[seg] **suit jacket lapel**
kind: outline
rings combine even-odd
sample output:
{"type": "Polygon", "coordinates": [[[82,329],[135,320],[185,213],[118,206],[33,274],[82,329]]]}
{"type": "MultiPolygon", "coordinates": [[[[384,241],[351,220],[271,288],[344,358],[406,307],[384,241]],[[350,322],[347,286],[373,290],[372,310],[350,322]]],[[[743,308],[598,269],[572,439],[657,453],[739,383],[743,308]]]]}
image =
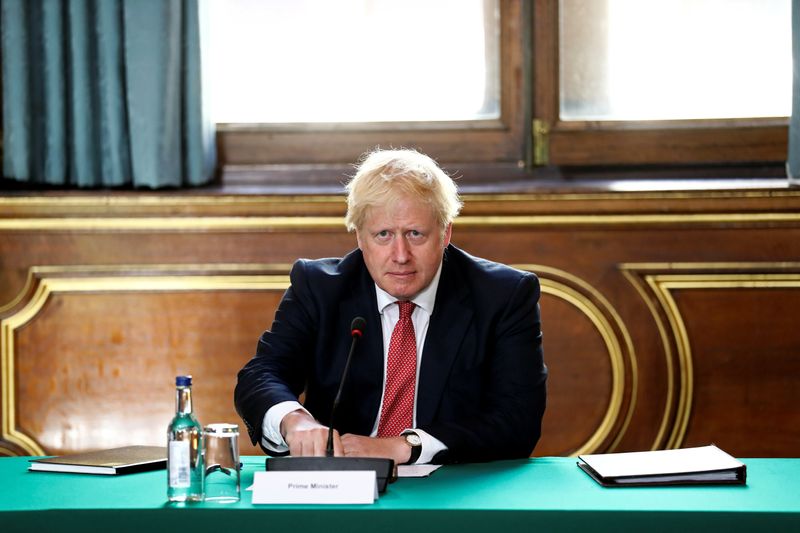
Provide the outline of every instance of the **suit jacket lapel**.
{"type": "Polygon", "coordinates": [[[445,256],[433,313],[431,317],[423,349],[417,400],[417,426],[432,422],[440,401],[444,387],[466,331],[473,319],[473,309],[467,304],[469,294],[465,283],[460,282],[457,267],[445,256]]]}

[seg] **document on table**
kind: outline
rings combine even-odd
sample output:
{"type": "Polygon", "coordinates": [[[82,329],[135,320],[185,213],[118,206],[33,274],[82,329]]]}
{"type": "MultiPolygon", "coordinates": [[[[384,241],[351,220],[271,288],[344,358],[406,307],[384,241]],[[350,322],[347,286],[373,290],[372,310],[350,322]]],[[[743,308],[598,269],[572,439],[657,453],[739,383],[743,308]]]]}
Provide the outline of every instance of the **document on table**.
{"type": "Polygon", "coordinates": [[[398,465],[397,470],[398,478],[407,477],[428,477],[443,465],[437,465],[423,464],[421,465],[398,465]]]}
{"type": "Polygon", "coordinates": [[[660,485],[668,484],[717,484],[721,483],[746,484],[746,466],[736,459],[714,445],[682,449],[585,455],[579,456],[578,466],[600,484],[606,486],[660,485]]]}
{"type": "Polygon", "coordinates": [[[162,469],[166,468],[167,452],[165,447],[135,445],[117,448],[71,454],[48,458],[30,459],[29,471],[57,472],[114,475],[162,469]]]}

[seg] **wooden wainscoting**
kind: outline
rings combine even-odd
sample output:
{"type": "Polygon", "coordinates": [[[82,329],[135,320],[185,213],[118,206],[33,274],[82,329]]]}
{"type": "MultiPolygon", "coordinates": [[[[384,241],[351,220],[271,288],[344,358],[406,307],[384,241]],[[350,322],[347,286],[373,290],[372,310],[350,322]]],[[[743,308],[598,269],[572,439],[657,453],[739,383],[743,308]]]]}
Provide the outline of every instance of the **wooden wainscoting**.
{"type": "MultiPolygon", "coordinates": [[[[465,208],[455,227],[453,242],[474,254],[538,273],[541,279],[545,357],[550,370],[544,432],[535,455],[567,455],[585,452],[666,448],[713,442],[738,456],[796,456],[800,447],[800,414],[793,397],[800,383],[800,192],[774,186],[768,189],[647,193],[554,192],[517,195],[467,195],[465,208]]],[[[261,331],[269,327],[286,283],[290,264],[298,257],[341,256],[356,244],[343,225],[344,202],[341,196],[174,195],[128,193],[0,197],[0,330],[2,337],[0,454],[54,454],[133,443],[160,444],[174,408],[174,375],[189,372],[195,377],[196,410],[201,422],[240,422],[231,403],[237,371],[252,354],[261,331]]],[[[241,453],[261,453],[242,436],[241,453]]]]}
{"type": "MultiPolygon", "coordinates": [[[[2,345],[3,448],[16,453],[57,454],[137,443],[160,446],[175,408],[174,375],[193,374],[195,410],[201,423],[238,420],[231,401],[237,373],[254,351],[256,339],[271,320],[288,281],[288,265],[192,265],[130,265],[126,266],[53,266],[32,268],[24,293],[3,319],[0,332],[2,345]]],[[[256,450],[246,441],[241,452],[253,454],[256,450]]]]}

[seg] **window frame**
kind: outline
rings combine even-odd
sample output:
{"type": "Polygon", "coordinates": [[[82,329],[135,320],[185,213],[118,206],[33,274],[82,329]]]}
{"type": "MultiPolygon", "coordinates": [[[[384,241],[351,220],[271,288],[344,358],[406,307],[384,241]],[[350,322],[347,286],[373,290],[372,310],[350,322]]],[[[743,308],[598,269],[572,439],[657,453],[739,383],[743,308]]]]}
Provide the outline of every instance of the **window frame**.
{"type": "Polygon", "coordinates": [[[560,121],[559,52],[559,0],[500,0],[501,114],[498,120],[484,121],[324,124],[217,124],[217,150],[220,179],[222,184],[285,187],[290,191],[340,189],[344,176],[351,173],[353,163],[366,151],[376,147],[414,147],[432,156],[465,185],[475,185],[485,191],[497,187],[507,191],[541,182],[549,186],[565,178],[620,177],[714,177],[716,168],[720,177],[780,176],[787,157],[789,118],[638,121],[560,121]]]}
{"type": "Polygon", "coordinates": [[[223,183],[324,184],[340,183],[342,175],[363,153],[376,147],[396,147],[416,148],[432,156],[446,168],[467,180],[486,175],[487,169],[505,176],[524,174],[528,161],[530,130],[530,78],[529,74],[530,24],[530,3],[526,0],[500,0],[500,118],[493,120],[425,122],[269,124],[217,124],[217,146],[218,162],[223,183]]]}
{"type": "Polygon", "coordinates": [[[628,121],[560,121],[559,30],[559,0],[534,0],[533,46],[536,54],[532,69],[535,83],[533,110],[544,135],[539,137],[539,142],[547,146],[534,148],[535,152],[546,153],[546,161],[540,160],[536,163],[560,166],[665,165],[695,165],[756,163],[761,164],[782,163],[786,160],[788,141],[788,118],[767,118],[696,120],[628,121]]]}

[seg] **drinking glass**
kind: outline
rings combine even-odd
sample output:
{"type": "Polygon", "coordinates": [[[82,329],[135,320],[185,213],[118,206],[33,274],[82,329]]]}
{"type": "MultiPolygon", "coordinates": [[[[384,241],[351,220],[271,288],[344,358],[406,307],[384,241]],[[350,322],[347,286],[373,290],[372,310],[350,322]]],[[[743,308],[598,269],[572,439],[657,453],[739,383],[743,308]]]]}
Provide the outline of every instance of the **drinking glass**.
{"type": "Polygon", "coordinates": [[[205,501],[225,503],[237,502],[240,498],[240,465],[238,437],[239,433],[237,424],[219,423],[206,425],[204,429],[205,461],[205,501]]]}

